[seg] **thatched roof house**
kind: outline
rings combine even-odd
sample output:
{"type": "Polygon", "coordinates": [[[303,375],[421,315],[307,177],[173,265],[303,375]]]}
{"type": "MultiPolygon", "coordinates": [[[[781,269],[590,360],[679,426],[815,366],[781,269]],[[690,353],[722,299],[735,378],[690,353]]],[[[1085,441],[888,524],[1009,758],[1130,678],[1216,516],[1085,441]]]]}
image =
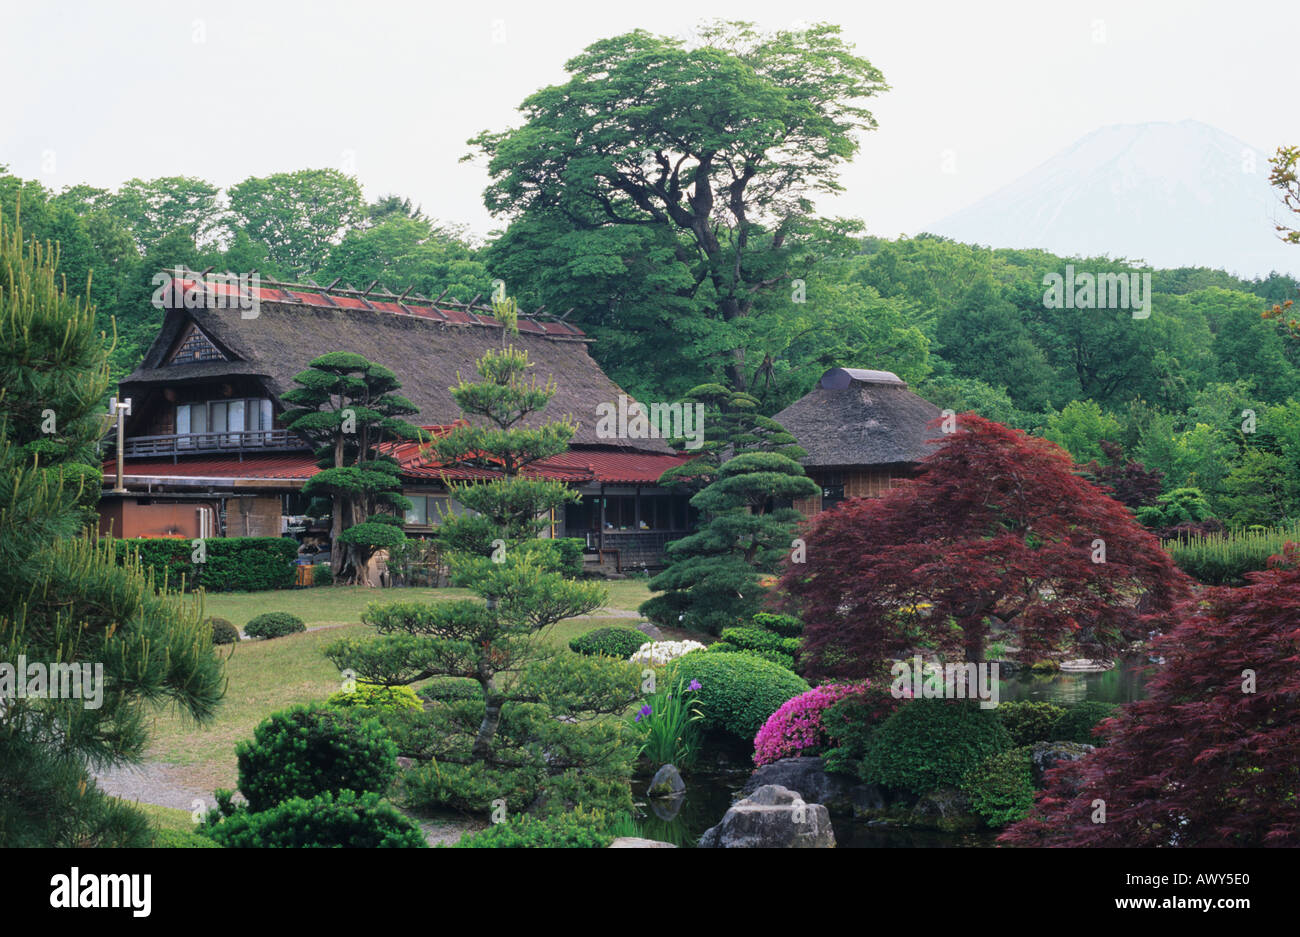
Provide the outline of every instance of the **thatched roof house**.
{"type": "MultiPolygon", "coordinates": [[[[555,518],[553,535],[585,537],[593,552],[611,555],[615,566],[661,557],[664,544],[690,529],[694,517],[683,496],[656,487],[661,472],[683,460],[659,438],[606,438],[598,435],[598,406],[618,404],[624,392],[595,364],[582,331],[558,318],[520,315],[517,335],[506,336],[488,306],[309,284],[214,282],[186,270],[162,293],[165,321],[139,367],[120,383],[118,396],[133,401],[123,428],[123,485],[117,489],[116,464],[106,463],[106,493],[100,504],[101,526],[121,536],[277,536],[294,528],[307,506],[300,489],[316,468],[307,444],[284,426],[282,398],[312,359],[330,352],[353,351],[396,372],[404,394],[420,411],[407,419],[427,427],[445,427],[462,416],[449,390],[460,378],[476,381],[475,360],[505,342],[527,351],[539,383],[554,382],[556,393],[545,411],[530,418],[534,425],[568,415],[578,426],[570,451],[538,468],[545,474],[578,488],[584,499],[555,518]]],[[[417,506],[406,518],[409,533],[430,532],[444,509],[457,509],[445,484],[450,474],[412,449],[402,457],[404,492],[417,506]]]]}
{"type": "Polygon", "coordinates": [[[942,414],[939,408],[908,390],[908,385],[891,372],[859,369],[834,368],[825,373],[814,390],[774,416],[809,454],[802,461],[809,474],[823,489],[821,497],[795,503],[806,514],[816,513],[847,497],[875,496],[888,488],[897,480],[912,476],[918,463],[933,451],[938,430],[928,424],[942,414]]]}

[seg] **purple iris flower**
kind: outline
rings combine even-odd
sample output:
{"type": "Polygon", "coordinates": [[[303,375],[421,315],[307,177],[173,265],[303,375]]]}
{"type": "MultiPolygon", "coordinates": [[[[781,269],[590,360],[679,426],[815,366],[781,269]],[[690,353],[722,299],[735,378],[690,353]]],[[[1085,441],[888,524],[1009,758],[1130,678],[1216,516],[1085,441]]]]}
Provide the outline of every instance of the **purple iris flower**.
{"type": "Polygon", "coordinates": [[[697,679],[692,679],[688,687],[688,691],[697,691],[703,687],[697,679]]]}
{"type": "Polygon", "coordinates": [[[634,721],[640,722],[643,717],[648,718],[652,713],[652,707],[648,704],[641,707],[636,716],[634,721]]]}

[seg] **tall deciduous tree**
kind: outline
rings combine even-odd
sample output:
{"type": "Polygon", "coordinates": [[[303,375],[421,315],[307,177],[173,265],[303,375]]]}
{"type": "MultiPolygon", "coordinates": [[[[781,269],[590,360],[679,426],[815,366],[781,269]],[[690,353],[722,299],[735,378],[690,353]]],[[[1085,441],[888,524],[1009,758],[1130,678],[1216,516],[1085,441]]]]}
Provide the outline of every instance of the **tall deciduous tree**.
{"type": "Polygon", "coordinates": [[[94,447],[104,427],[100,402],[108,384],[105,348],[94,324],[94,311],[60,287],[51,250],[23,244],[21,230],[0,218],[0,500],[0,776],[0,846],[68,846],[149,845],[149,825],[143,814],[100,793],[86,767],[137,762],[145,752],[150,705],[169,703],[198,720],[209,720],[225,690],[221,664],[195,606],[159,592],[136,564],[116,565],[110,548],[81,536],[100,492],[101,479],[94,447]],[[33,681],[20,696],[15,682],[33,680],[33,664],[51,679],[39,693],[33,681]]]}
{"type": "Polygon", "coordinates": [[[807,563],[789,565],[780,584],[800,608],[806,622],[804,659],[818,672],[847,676],[869,673],[892,655],[927,639],[944,655],[980,662],[994,627],[1019,644],[1019,657],[1029,662],[1070,646],[1089,656],[1115,650],[1137,635],[1145,616],[1167,613],[1186,592],[1187,582],[1151,533],[1139,525],[1126,508],[1074,473],[1070,457],[1055,445],[967,413],[925,463],[920,477],[877,498],[850,500],[813,518],[806,529],[807,563]]]}
{"type": "Polygon", "coordinates": [[[782,31],[762,36],[747,23],[719,23],[703,28],[698,48],[641,30],[597,42],[566,64],[570,80],[535,93],[523,102],[524,126],[500,133],[484,132],[469,142],[488,159],[493,181],[484,196],[490,211],[519,218],[562,218],[575,229],[645,230],[681,265],[684,281],[670,288],[683,296],[706,295],[712,332],[725,336],[719,359],[734,390],[748,390],[757,363],[746,360],[746,348],[735,327],[753,312],[757,295],[780,285],[785,289],[809,244],[829,237],[844,226],[812,217],[812,197],[838,190],[837,169],[858,150],[857,132],[876,126],[862,102],[887,88],[880,73],[842,41],[837,27],[820,23],[803,32],[782,31]]]}
{"type": "Polygon", "coordinates": [[[1286,553],[1271,560],[1268,571],[1247,574],[1247,587],[1209,589],[1185,609],[1179,625],[1152,647],[1165,661],[1147,686],[1148,698],[1129,704],[1097,729],[1106,743],[1085,758],[1049,771],[1047,787],[1029,817],[1008,829],[1000,840],[1013,845],[1039,846],[1188,847],[1300,846],[1300,645],[1296,611],[1300,606],[1300,548],[1290,544],[1286,553]],[[1098,822],[1098,806],[1104,806],[1104,822],[1098,822]]]}
{"type": "Polygon", "coordinates": [[[266,245],[269,258],[283,269],[297,275],[313,274],[322,267],[332,246],[338,243],[347,229],[359,223],[364,217],[365,206],[360,187],[355,178],[332,168],[275,174],[265,177],[252,177],[228,189],[233,226],[266,245]]]}

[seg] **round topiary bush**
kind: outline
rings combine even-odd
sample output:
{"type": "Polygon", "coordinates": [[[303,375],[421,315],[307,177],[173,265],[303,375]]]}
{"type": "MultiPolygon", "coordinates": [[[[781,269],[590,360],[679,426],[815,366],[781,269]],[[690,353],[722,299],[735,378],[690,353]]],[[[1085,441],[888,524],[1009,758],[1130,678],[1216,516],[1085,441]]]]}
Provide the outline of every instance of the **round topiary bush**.
{"type": "Polygon", "coordinates": [[[482,700],[483,696],[482,686],[475,679],[464,677],[435,677],[417,692],[421,697],[434,702],[449,702],[465,700],[482,700]]]}
{"type": "Polygon", "coordinates": [[[823,764],[827,771],[861,777],[862,763],[876,728],[905,703],[905,699],[894,697],[886,685],[869,685],[861,688],[857,693],[843,697],[824,710],[821,717],[821,724],[827,740],[827,748],[823,756],[823,764]]]}
{"type": "Polygon", "coordinates": [[[725,731],[746,741],[752,741],[769,717],[786,701],[810,689],[806,681],[786,668],[750,654],[726,652],[716,653],[688,653],[674,661],[661,680],[671,682],[680,679],[687,685],[693,680],[699,682],[698,698],[704,713],[702,724],[705,728],[725,731]]]}
{"type": "Polygon", "coordinates": [[[352,712],[326,707],[298,707],[274,714],[256,728],[253,739],[236,745],[239,786],[253,812],[261,811],[294,797],[312,798],[321,793],[348,790],[358,792],[384,792],[397,774],[397,748],[378,723],[352,712]]]}
{"type": "Polygon", "coordinates": [[[226,645],[236,643],[240,641],[239,629],[232,623],[224,618],[213,617],[206,620],[212,628],[213,645],[226,645]]]}
{"type": "Polygon", "coordinates": [[[1033,782],[1029,746],[1020,746],[992,755],[965,776],[961,786],[970,798],[971,810],[993,828],[1000,828],[1024,818],[1034,803],[1035,788],[1033,782]]]}
{"type": "Polygon", "coordinates": [[[826,744],[827,738],[822,726],[822,716],[825,710],[844,697],[862,692],[864,686],[844,684],[825,684],[786,701],[766,721],[754,739],[755,752],[753,758],[757,767],[788,757],[803,755],[816,755],[826,744]]]}
{"type": "Polygon", "coordinates": [[[333,694],[327,699],[327,705],[343,709],[351,709],[375,713],[409,711],[420,711],[424,709],[414,690],[408,686],[387,686],[371,684],[358,681],[352,691],[340,691],[333,694]]]}
{"type": "Polygon", "coordinates": [[[302,619],[290,613],[284,612],[269,612],[255,617],[246,624],[244,631],[250,637],[274,638],[305,631],[306,627],[302,619]]]}
{"type": "Polygon", "coordinates": [[[1057,721],[1053,727],[1051,736],[1043,741],[1067,741],[1091,744],[1098,744],[1102,741],[1092,734],[1093,727],[1115,714],[1118,705],[1095,701],[1084,701],[1069,708],[1057,721]]]}
{"type": "Polygon", "coordinates": [[[218,844],[228,848],[421,848],[428,846],[418,826],[375,793],[358,794],[350,789],[336,793],[324,792],[311,799],[295,797],[260,812],[239,810],[214,825],[205,828],[204,833],[218,844]]]}
{"type": "Polygon", "coordinates": [[[970,700],[914,699],[904,705],[880,725],[872,735],[863,763],[863,774],[870,782],[920,795],[945,787],[957,787],[969,771],[992,755],[1012,747],[1009,734],[992,710],[982,709],[970,700]]]}
{"type": "Polygon", "coordinates": [[[647,641],[647,637],[643,632],[633,629],[617,627],[604,627],[577,636],[569,642],[570,649],[578,653],[588,655],[601,654],[620,658],[625,660],[637,651],[647,641]]]}
{"type": "Polygon", "coordinates": [[[1065,708],[1049,702],[1025,701],[1000,702],[994,711],[1011,736],[1012,743],[1018,746],[1029,745],[1034,742],[1055,740],[1054,729],[1057,722],[1066,712],[1065,708]]]}

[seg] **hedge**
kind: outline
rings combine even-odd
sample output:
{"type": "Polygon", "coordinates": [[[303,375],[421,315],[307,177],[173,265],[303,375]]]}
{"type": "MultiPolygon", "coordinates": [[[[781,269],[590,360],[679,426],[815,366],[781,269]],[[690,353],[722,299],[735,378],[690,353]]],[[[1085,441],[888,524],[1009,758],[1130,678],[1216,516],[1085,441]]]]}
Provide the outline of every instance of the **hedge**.
{"type": "Polygon", "coordinates": [[[113,542],[118,562],[123,562],[126,553],[138,554],[143,566],[153,570],[160,585],[165,573],[169,584],[178,585],[183,575],[187,590],[200,586],[211,592],[236,591],[259,591],[289,587],[294,584],[297,543],[289,538],[263,537],[236,537],[232,538],[203,538],[205,561],[197,564],[191,561],[195,546],[191,539],[126,539],[113,542]]]}
{"type": "Polygon", "coordinates": [[[1239,586],[1246,584],[1245,573],[1266,570],[1268,558],[1283,552],[1284,545],[1290,541],[1300,541],[1300,524],[1289,527],[1208,535],[1166,541],[1162,544],[1182,570],[1204,584],[1239,586]]]}

